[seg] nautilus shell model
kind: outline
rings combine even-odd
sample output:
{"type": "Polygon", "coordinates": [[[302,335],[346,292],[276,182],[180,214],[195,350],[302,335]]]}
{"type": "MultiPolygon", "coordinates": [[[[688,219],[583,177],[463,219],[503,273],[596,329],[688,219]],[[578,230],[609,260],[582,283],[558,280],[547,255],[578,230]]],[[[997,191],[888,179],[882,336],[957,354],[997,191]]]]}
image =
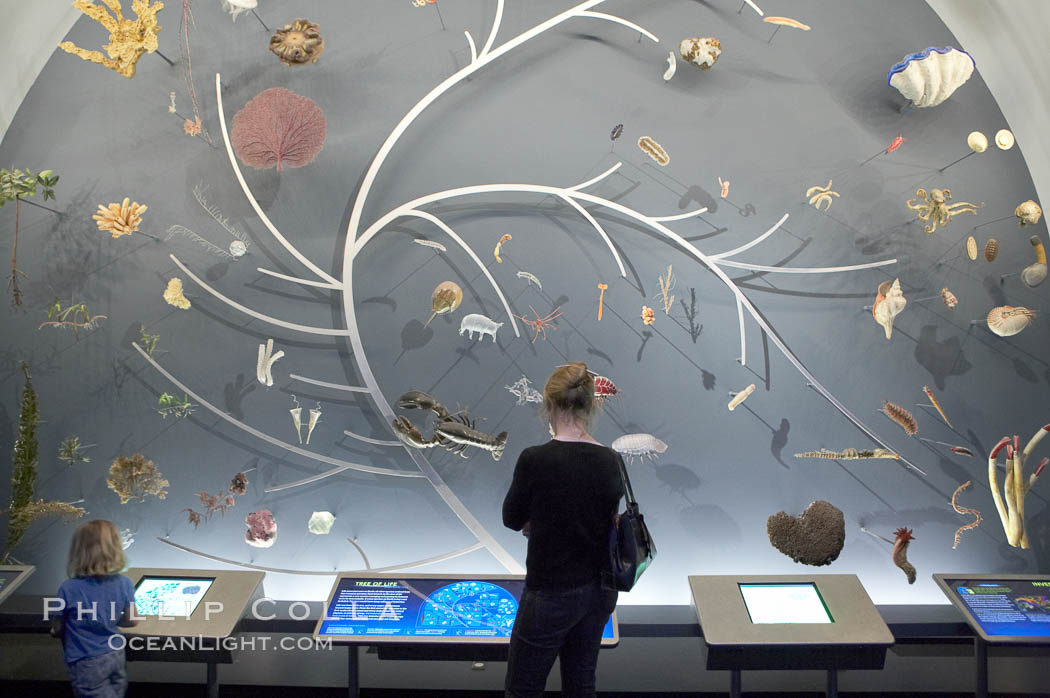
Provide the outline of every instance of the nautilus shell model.
{"type": "Polygon", "coordinates": [[[680,44],[680,53],[683,59],[704,70],[710,69],[718,59],[722,52],[721,44],[718,38],[712,37],[695,37],[682,40],[680,44]]]}
{"type": "Polygon", "coordinates": [[[907,56],[891,68],[888,74],[888,84],[896,89],[916,107],[929,107],[938,105],[946,100],[971,77],[976,63],[968,53],[952,47],[938,48],[931,47],[907,56]]]}
{"type": "Polygon", "coordinates": [[[894,318],[903,311],[907,303],[902,291],[898,277],[892,282],[883,282],[878,288],[878,294],[872,309],[874,319],[884,328],[887,340],[892,338],[894,318]]]}
{"type": "Polygon", "coordinates": [[[1033,246],[1036,256],[1036,262],[1024,268],[1021,273],[1021,277],[1024,284],[1030,288],[1034,288],[1038,286],[1046,279],[1048,270],[1046,254],[1045,249],[1043,244],[1038,236],[1032,236],[1029,243],[1033,246]]]}
{"type": "Polygon", "coordinates": [[[1028,200],[1018,205],[1015,210],[1014,215],[1018,218],[1020,226],[1030,225],[1034,225],[1038,223],[1042,215],[1042,210],[1038,203],[1032,200],[1028,200]]]}
{"type": "Polygon", "coordinates": [[[998,336],[1005,337],[1016,335],[1029,326],[1036,315],[1036,311],[1024,307],[1000,306],[991,310],[987,317],[987,324],[990,330],[998,336]]]}

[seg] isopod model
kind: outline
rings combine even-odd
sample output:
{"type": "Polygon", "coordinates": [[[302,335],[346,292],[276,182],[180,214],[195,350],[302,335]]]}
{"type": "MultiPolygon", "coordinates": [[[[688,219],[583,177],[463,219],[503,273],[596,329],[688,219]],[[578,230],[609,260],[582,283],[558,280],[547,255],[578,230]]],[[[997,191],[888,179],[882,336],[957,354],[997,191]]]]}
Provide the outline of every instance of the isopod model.
{"type": "Polygon", "coordinates": [[[736,393],[728,404],[729,411],[733,411],[749,397],[753,393],[756,388],[755,384],[750,384],[741,391],[736,393]]]}
{"type": "Polygon", "coordinates": [[[468,339],[474,339],[473,335],[475,332],[479,333],[479,339],[487,334],[491,336],[495,344],[497,331],[505,323],[498,323],[483,315],[479,314],[468,314],[462,320],[458,335],[463,335],[466,331],[468,334],[468,339]]]}
{"type": "Polygon", "coordinates": [[[987,242],[985,247],[984,254],[985,257],[988,262],[992,262],[997,258],[999,250],[999,245],[996,238],[990,238],[987,242]]]}
{"type": "Polygon", "coordinates": [[[652,459],[666,451],[668,447],[664,442],[650,434],[644,433],[636,433],[622,436],[613,441],[611,447],[630,461],[635,457],[644,457],[652,459]]]}
{"type": "Polygon", "coordinates": [[[946,307],[951,310],[955,308],[958,304],[958,299],[947,287],[941,288],[941,298],[946,307]]]}
{"type": "Polygon", "coordinates": [[[1000,306],[989,311],[986,322],[990,330],[998,336],[1005,337],[1016,335],[1029,326],[1036,315],[1036,311],[1024,307],[1000,306]]]}
{"type": "Polygon", "coordinates": [[[971,261],[976,261],[978,254],[978,248],[976,240],[974,236],[970,236],[967,238],[966,245],[967,255],[971,261]]]}
{"type": "Polygon", "coordinates": [[[662,146],[649,136],[642,136],[637,142],[639,148],[660,165],[664,166],[668,165],[670,160],[669,156],[662,146]]]}
{"type": "Polygon", "coordinates": [[[612,397],[618,394],[618,389],[611,379],[600,375],[594,375],[594,395],[597,400],[602,401],[609,397],[612,397]]]}
{"type": "Polygon", "coordinates": [[[1041,284],[1046,278],[1048,269],[1045,249],[1042,242],[1038,236],[1032,236],[1029,240],[1034,249],[1036,257],[1036,262],[1022,270],[1021,275],[1023,283],[1030,288],[1034,288],[1041,284]]]}

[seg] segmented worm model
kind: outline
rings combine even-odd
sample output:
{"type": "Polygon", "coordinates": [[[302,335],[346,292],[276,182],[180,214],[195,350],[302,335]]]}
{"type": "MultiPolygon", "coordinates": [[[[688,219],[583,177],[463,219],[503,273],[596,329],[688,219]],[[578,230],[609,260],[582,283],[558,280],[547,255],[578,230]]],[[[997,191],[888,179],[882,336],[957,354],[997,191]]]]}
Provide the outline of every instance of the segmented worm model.
{"type": "Polygon", "coordinates": [[[917,432],[917,423],[913,416],[904,408],[892,402],[886,402],[884,405],[884,410],[887,416],[897,423],[905,430],[908,435],[915,435],[917,432]]]}
{"type": "Polygon", "coordinates": [[[414,239],[413,242],[419,245],[432,248],[441,252],[446,252],[447,248],[442,244],[434,241],[423,239],[414,239]]]}
{"type": "Polygon", "coordinates": [[[949,427],[953,427],[950,421],[947,417],[939,402],[927,386],[923,386],[923,391],[932,405],[937,411],[944,421],[949,427]]]}
{"type": "Polygon", "coordinates": [[[649,136],[642,136],[637,142],[640,149],[648,155],[661,166],[666,166],[670,160],[669,156],[662,146],[649,136]]]}
{"type": "Polygon", "coordinates": [[[906,574],[909,584],[913,584],[916,580],[916,570],[914,566],[907,561],[907,550],[910,541],[915,539],[912,535],[912,529],[907,529],[902,527],[895,531],[895,540],[892,553],[893,562],[897,566],[906,574]]]}
{"type": "Polygon", "coordinates": [[[975,520],[960,527],[955,533],[954,540],[953,549],[956,549],[959,543],[961,534],[965,531],[978,527],[982,521],[982,517],[979,511],[970,508],[960,507],[957,501],[958,495],[966,488],[971,485],[971,481],[967,481],[956,489],[952,496],[951,503],[954,510],[958,513],[963,515],[970,514],[976,516],[975,520]]]}
{"type": "Polygon", "coordinates": [[[900,455],[888,450],[880,448],[876,449],[859,450],[852,448],[846,448],[841,452],[837,452],[824,449],[817,451],[812,451],[794,454],[796,458],[809,458],[843,460],[876,459],[898,459],[900,455]]]}

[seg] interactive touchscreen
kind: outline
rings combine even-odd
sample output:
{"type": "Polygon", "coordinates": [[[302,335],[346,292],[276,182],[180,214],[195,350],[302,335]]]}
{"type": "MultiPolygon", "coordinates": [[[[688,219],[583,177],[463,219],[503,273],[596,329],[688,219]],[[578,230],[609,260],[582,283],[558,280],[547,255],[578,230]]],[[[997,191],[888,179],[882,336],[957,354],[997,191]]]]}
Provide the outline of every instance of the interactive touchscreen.
{"type": "Polygon", "coordinates": [[[152,577],[146,576],[141,579],[135,589],[135,602],[137,614],[143,616],[190,616],[196,608],[214,581],[214,578],[152,577]]]}
{"type": "Polygon", "coordinates": [[[739,588],[752,623],[759,624],[811,623],[832,623],[833,620],[814,583],[739,583],[739,588]]]}
{"type": "MultiPolygon", "coordinates": [[[[329,604],[325,617],[318,631],[318,635],[387,637],[442,638],[466,641],[485,639],[509,639],[524,586],[524,580],[460,580],[416,578],[410,579],[367,579],[341,578],[329,604]]],[[[603,639],[614,639],[611,618],[603,632],[603,639]]]]}
{"type": "Polygon", "coordinates": [[[988,636],[1011,637],[1050,637],[1050,581],[1018,580],[1014,579],[998,581],[985,579],[978,580],[956,579],[945,579],[946,584],[988,636]]]}

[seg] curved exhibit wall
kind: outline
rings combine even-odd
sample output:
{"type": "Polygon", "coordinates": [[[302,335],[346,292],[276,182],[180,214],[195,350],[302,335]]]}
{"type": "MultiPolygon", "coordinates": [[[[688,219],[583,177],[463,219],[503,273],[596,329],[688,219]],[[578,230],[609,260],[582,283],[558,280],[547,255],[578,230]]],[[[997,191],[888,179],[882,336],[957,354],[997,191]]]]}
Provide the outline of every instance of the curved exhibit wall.
{"type": "MultiPolygon", "coordinates": [[[[130,532],[129,564],[153,567],[250,566],[267,570],[266,592],[278,598],[323,599],[336,569],[386,568],[473,573],[522,570],[526,539],[502,527],[500,508],[519,451],[547,437],[533,403],[520,406],[507,388],[526,375],[538,390],[555,365],[578,359],[616,384],[594,433],[604,442],[639,432],[667,443],[666,453],[628,465],[660,555],[626,603],[688,603],[687,574],[806,572],[769,543],[766,517],[826,499],[845,514],[845,547],[826,572],[857,573],[876,603],[943,603],[932,572],[1046,572],[1050,567],[1045,480],[1025,499],[1029,549],[1009,546],[988,486],[987,453],[1006,434],[1027,439],[1047,422],[1047,322],[1040,316],[1018,335],[999,338],[983,321],[994,306],[1044,308],[1045,285],[1028,289],[1015,274],[1035,261],[1029,236],[1046,239],[1045,223],[1019,228],[1013,208],[1037,195],[1020,150],[995,147],[938,171],[968,153],[967,134],[1010,128],[979,71],[938,107],[914,108],[887,82],[887,71],[909,53],[959,43],[925,3],[762,2],[767,15],[787,14],[813,28],[775,27],[736,3],[506,0],[497,37],[488,42],[496,0],[442,0],[440,6],[369,0],[359,3],[287,2],[232,21],[217,2],[194,2],[189,41],[202,134],[183,133],[195,110],[184,77],[178,2],[160,12],[160,56],[144,55],[132,80],[57,50],[29,91],[0,146],[0,162],[60,174],[52,212],[20,203],[18,256],[23,307],[4,316],[0,453],[14,448],[26,360],[39,398],[37,498],[74,503],[130,532]],[[218,72],[227,130],[250,98],[278,86],[315,101],[326,119],[323,148],[309,165],[261,171],[235,160],[266,221],[252,208],[227,154],[216,94],[218,72]],[[483,435],[509,434],[501,459],[472,445],[463,453],[402,447],[388,424],[405,416],[431,440],[435,421],[427,411],[399,409],[398,395],[423,389],[452,411],[465,410],[483,435]],[[317,63],[285,67],[267,49],[270,31],[300,16],[320,25],[326,48],[317,63]],[[165,496],[124,503],[106,483],[112,461],[140,452],[168,479],[165,496]],[[984,204],[926,235],[906,203],[920,189],[950,189],[954,202],[984,204]],[[93,213],[125,197],[148,207],[136,232],[115,238],[97,228],[93,213]],[[682,60],[667,81],[668,55],[686,37],[718,37],[723,53],[709,71],[682,60]],[[869,310],[879,285],[899,278],[907,303],[888,340],[869,310]],[[199,492],[224,495],[238,471],[250,482],[231,507],[193,525],[187,510],[205,513],[199,492]],[[41,327],[57,298],[62,310],[84,303],[97,328],[41,327]],[[278,529],[270,547],[247,546],[245,516],[271,511],[278,529]],[[884,448],[902,460],[797,459],[796,452],[884,448]],[[915,532],[906,556],[919,572],[914,586],[893,562],[889,540],[901,526],[915,532]],[[661,40],[595,15],[570,16],[508,48],[506,42],[574,9],[623,17],[661,40]],[[430,321],[433,291],[448,280],[462,288],[462,303],[430,321]],[[969,480],[958,501],[985,517],[953,550],[953,533],[971,519],[952,510],[952,492],[969,480]],[[918,422],[914,437],[879,411],[887,401],[903,406],[918,422]],[[458,334],[469,313],[502,323],[493,336],[458,334]],[[965,255],[969,236],[999,241],[994,262],[965,255]],[[91,462],[60,461],[59,444],[77,434],[91,462]],[[272,387],[257,380],[259,351],[273,338],[272,387]],[[189,309],[174,307],[162,297],[172,277],[182,279],[189,309]],[[830,181],[829,208],[812,206],[805,192],[830,181]],[[330,534],[308,532],[312,513],[335,515],[330,534]],[[636,144],[645,135],[670,157],[663,167],[636,144]],[[388,148],[383,142],[416,105],[426,105],[388,148]],[[665,314],[659,279],[671,268],[674,298],[665,314]],[[922,386],[932,389],[953,427],[928,406],[922,386]],[[544,335],[524,321],[555,314],[544,335]],[[227,250],[243,234],[248,254],[232,259],[227,250]],[[832,273],[789,274],[789,270],[862,266],[832,273]],[[756,390],[732,412],[730,392],[756,390]],[[132,347],[159,335],[151,357],[132,347]],[[436,100],[420,101],[460,70],[436,100]],[[940,300],[946,286],[959,301],[953,310],[940,300]],[[362,245],[367,229],[398,210],[362,245]],[[643,324],[643,305],[655,309],[653,325],[643,324]],[[480,56],[474,72],[466,29],[480,56]]],[[[45,594],[60,584],[72,523],[35,522],[11,556],[39,567],[26,589],[45,594]]],[[[98,47],[106,32],[82,17],[65,38],[84,48],[98,47]]],[[[13,241],[14,202],[2,208],[5,245],[13,241]]]]}

